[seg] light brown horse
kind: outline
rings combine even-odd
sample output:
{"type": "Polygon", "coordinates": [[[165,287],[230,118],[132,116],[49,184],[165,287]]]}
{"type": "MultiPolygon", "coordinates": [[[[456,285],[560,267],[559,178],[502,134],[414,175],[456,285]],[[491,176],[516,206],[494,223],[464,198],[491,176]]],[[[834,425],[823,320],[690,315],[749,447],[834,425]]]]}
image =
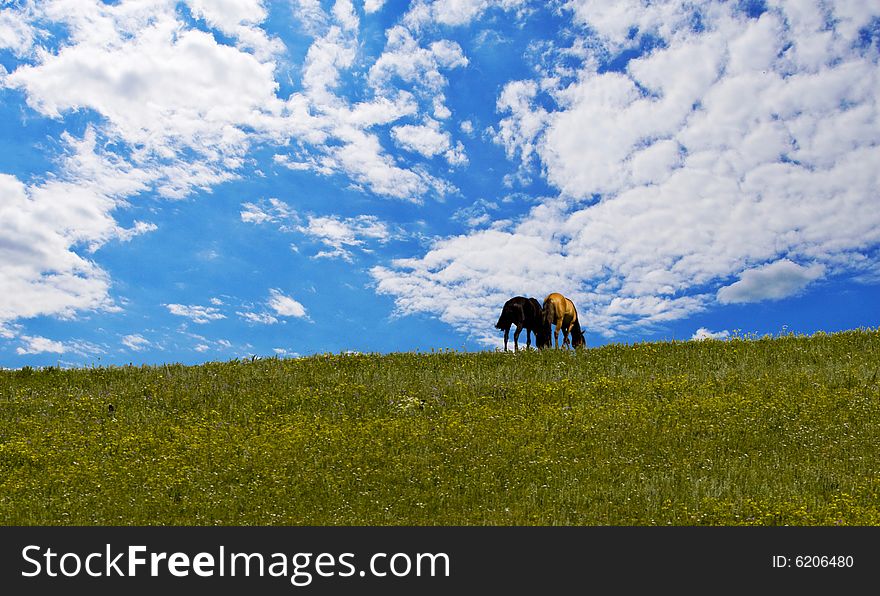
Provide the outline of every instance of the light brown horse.
{"type": "Polygon", "coordinates": [[[543,311],[545,326],[555,325],[554,333],[555,347],[559,349],[559,331],[563,332],[563,347],[570,346],[575,348],[585,346],[586,341],[578,320],[577,311],[572,301],[561,294],[553,292],[546,297],[543,304],[543,311]],[[569,332],[571,336],[571,343],[569,339],[569,332]]]}

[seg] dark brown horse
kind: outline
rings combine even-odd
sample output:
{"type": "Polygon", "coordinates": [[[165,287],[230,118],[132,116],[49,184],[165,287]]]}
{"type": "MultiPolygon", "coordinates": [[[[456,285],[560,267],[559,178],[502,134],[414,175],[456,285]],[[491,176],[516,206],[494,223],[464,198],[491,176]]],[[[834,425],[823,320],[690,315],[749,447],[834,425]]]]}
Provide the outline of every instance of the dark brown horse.
{"type": "Polygon", "coordinates": [[[559,293],[551,293],[545,299],[543,306],[543,316],[549,344],[549,330],[551,325],[556,326],[553,332],[555,343],[555,348],[559,348],[559,332],[563,332],[563,346],[582,347],[586,345],[585,337],[579,323],[576,308],[572,301],[559,293]],[[571,341],[568,340],[571,333],[571,341]]]}
{"type": "Polygon", "coordinates": [[[516,326],[514,337],[515,351],[518,351],[518,337],[524,327],[527,333],[527,347],[531,346],[531,333],[535,334],[537,348],[549,347],[549,328],[545,328],[541,304],[534,298],[526,298],[522,296],[516,296],[505,303],[498,321],[495,325],[496,328],[504,330],[504,350],[507,351],[509,332],[512,325],[516,326]]]}

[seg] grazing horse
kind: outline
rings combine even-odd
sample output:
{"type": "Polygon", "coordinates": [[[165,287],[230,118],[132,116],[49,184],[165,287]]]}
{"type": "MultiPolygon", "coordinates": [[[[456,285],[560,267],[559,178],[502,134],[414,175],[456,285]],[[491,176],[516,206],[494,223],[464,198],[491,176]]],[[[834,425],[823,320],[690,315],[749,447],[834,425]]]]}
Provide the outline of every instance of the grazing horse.
{"type": "Polygon", "coordinates": [[[563,348],[570,345],[575,348],[585,346],[586,340],[578,320],[577,311],[572,301],[561,294],[553,292],[547,296],[543,304],[543,314],[545,326],[548,332],[548,345],[549,343],[549,326],[554,325],[555,348],[559,348],[559,331],[563,332],[563,348]],[[569,339],[569,332],[571,336],[571,343],[569,339]]]}
{"type": "Polygon", "coordinates": [[[526,298],[519,295],[508,300],[503,306],[501,314],[494,327],[504,330],[504,350],[507,351],[509,333],[511,325],[515,325],[514,341],[515,351],[518,351],[518,338],[523,328],[527,330],[527,347],[531,346],[531,333],[535,334],[537,348],[549,347],[549,328],[545,329],[541,304],[534,298],[526,298]]]}

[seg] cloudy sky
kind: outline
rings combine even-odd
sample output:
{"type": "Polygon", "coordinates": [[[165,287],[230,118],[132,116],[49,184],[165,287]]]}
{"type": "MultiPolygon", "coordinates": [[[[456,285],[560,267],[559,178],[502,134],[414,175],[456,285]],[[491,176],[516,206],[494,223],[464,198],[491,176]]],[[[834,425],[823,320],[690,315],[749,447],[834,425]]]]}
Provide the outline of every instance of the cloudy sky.
{"type": "Polygon", "coordinates": [[[880,307],[880,3],[869,0],[666,1],[530,0],[208,0],[168,1],[0,0],[0,366],[147,364],[322,353],[496,349],[502,335],[492,327],[506,298],[561,292],[575,300],[590,344],[877,327],[880,307]]]}

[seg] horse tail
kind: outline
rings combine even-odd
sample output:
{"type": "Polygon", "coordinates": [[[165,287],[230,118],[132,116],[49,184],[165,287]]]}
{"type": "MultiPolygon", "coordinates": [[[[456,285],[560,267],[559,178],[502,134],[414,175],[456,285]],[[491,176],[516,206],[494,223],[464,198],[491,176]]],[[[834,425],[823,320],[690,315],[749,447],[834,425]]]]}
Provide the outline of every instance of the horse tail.
{"type": "Polygon", "coordinates": [[[504,308],[498,320],[495,325],[495,328],[501,330],[509,328],[512,323],[510,316],[509,310],[506,308],[504,308]]]}
{"type": "Polygon", "coordinates": [[[580,345],[586,346],[586,338],[579,321],[579,318],[576,307],[572,301],[570,301],[574,310],[575,316],[571,326],[571,331],[573,340],[573,344],[577,347],[580,345]]]}
{"type": "Polygon", "coordinates": [[[550,324],[552,325],[555,319],[555,311],[553,302],[548,295],[544,302],[542,310],[543,312],[543,320],[545,324],[550,324]]]}

